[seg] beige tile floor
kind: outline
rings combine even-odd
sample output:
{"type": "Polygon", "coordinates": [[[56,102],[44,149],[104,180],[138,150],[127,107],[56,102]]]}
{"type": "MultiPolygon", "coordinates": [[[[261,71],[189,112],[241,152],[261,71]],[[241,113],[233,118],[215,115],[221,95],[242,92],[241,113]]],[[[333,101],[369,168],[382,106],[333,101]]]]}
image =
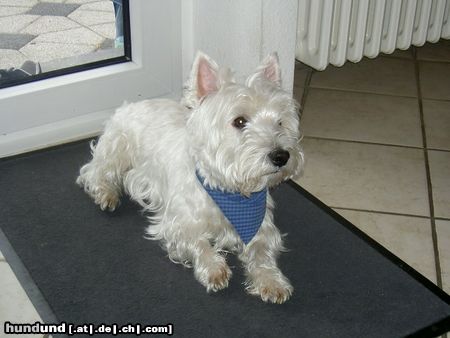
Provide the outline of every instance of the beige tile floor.
{"type": "Polygon", "coordinates": [[[339,68],[330,66],[320,73],[298,62],[296,68],[294,94],[302,103],[302,124],[306,162],[305,173],[298,183],[443,289],[450,294],[450,41],[441,41],[437,44],[428,44],[422,47],[364,60],[356,64],[349,62],[339,68]]]}

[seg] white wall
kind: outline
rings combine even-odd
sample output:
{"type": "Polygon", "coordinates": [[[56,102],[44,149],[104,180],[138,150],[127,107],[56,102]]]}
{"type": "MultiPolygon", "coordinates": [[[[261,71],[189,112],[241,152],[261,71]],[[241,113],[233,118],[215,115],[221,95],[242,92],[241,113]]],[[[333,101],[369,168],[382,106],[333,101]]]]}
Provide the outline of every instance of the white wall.
{"type": "Polygon", "coordinates": [[[268,53],[278,51],[281,63],[283,87],[292,92],[294,72],[298,0],[247,0],[243,1],[223,0],[183,0],[183,47],[183,75],[185,79],[188,75],[193,56],[197,49],[204,51],[220,64],[231,67],[236,72],[237,76],[243,76],[251,72],[268,53]]]}

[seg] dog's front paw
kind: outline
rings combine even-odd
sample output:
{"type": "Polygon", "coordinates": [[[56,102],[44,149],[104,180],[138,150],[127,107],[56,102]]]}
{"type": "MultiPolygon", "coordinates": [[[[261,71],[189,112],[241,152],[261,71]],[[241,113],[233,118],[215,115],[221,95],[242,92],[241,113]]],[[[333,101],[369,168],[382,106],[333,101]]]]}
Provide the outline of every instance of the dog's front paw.
{"type": "Polygon", "coordinates": [[[278,271],[273,271],[266,269],[261,269],[258,273],[253,275],[253,278],[249,279],[247,283],[248,285],[246,289],[249,294],[255,295],[259,295],[264,302],[267,302],[281,304],[285,302],[289,299],[293,292],[293,288],[288,279],[278,271]]]}
{"type": "Polygon", "coordinates": [[[114,211],[119,204],[120,202],[119,197],[115,194],[104,194],[104,195],[97,197],[99,198],[95,200],[95,203],[99,205],[102,211],[105,211],[107,208],[110,212],[114,211]]]}
{"type": "Polygon", "coordinates": [[[229,283],[232,273],[230,269],[224,260],[214,264],[210,264],[206,267],[200,267],[196,272],[196,276],[200,283],[205,286],[208,292],[216,292],[227,287],[229,283]]]}
{"type": "Polygon", "coordinates": [[[96,189],[94,193],[93,194],[94,200],[97,205],[99,205],[102,211],[108,210],[112,212],[116,209],[116,208],[120,203],[120,199],[118,194],[114,191],[109,191],[102,189],[96,189]]]}
{"type": "Polygon", "coordinates": [[[227,287],[229,283],[229,279],[231,278],[232,273],[230,269],[227,264],[224,264],[224,265],[210,272],[208,279],[207,287],[207,291],[213,291],[215,292],[219,290],[223,289],[227,287]]]}

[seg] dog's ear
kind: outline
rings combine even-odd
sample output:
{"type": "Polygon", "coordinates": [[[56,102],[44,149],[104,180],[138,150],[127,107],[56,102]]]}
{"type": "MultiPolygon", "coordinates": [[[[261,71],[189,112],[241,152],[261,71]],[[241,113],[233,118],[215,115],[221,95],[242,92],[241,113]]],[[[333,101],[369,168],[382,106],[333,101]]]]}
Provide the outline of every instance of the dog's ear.
{"type": "Polygon", "coordinates": [[[200,99],[205,96],[209,94],[218,90],[218,67],[215,61],[205,54],[200,51],[197,55],[195,64],[193,65],[198,69],[195,69],[196,73],[196,79],[197,97],[200,99]]]}
{"type": "Polygon", "coordinates": [[[188,80],[184,88],[184,99],[185,105],[192,108],[198,104],[207,95],[218,90],[219,84],[219,68],[216,62],[206,54],[200,51],[198,51],[195,57],[189,79],[188,80]]]}
{"type": "Polygon", "coordinates": [[[274,83],[278,86],[281,86],[281,71],[278,56],[276,52],[273,52],[266,57],[257,68],[253,74],[249,76],[246,83],[249,87],[256,79],[260,79],[262,78],[270,81],[274,83]]]}

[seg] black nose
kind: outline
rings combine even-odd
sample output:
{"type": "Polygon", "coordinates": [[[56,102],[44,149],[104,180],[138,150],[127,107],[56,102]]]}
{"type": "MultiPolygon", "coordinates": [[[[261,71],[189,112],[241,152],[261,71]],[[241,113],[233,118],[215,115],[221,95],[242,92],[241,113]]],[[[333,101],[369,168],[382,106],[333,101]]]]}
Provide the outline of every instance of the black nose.
{"type": "Polygon", "coordinates": [[[288,161],[290,157],[290,155],[288,151],[281,149],[277,149],[268,154],[271,161],[275,166],[279,167],[283,167],[288,161]]]}

